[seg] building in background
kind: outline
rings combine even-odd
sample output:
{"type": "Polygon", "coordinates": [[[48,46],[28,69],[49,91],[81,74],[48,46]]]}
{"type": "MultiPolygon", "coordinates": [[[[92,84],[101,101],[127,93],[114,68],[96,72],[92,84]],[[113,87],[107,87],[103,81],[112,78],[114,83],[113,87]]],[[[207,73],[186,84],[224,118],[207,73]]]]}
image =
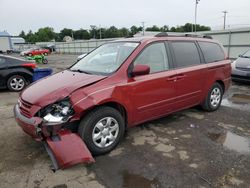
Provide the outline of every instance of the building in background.
{"type": "Polygon", "coordinates": [[[0,32],[0,53],[11,53],[13,50],[11,39],[11,37],[9,33],[5,31],[1,31],[3,32],[0,32]]]}
{"type": "Polygon", "coordinates": [[[20,37],[11,37],[11,42],[13,46],[16,44],[25,44],[26,43],[24,38],[20,37]]]}
{"type": "Polygon", "coordinates": [[[26,44],[24,39],[22,37],[18,37],[12,36],[6,31],[2,31],[1,33],[0,31],[0,52],[3,53],[9,53],[21,51],[19,50],[20,46],[21,45],[22,45],[26,44]]]}

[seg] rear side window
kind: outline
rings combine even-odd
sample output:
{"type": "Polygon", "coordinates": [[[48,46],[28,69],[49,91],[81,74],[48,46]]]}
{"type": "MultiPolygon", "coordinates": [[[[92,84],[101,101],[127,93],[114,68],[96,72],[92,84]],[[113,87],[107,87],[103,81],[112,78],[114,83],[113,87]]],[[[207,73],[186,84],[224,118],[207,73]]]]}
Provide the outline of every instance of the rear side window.
{"type": "Polygon", "coordinates": [[[209,42],[198,42],[199,46],[200,46],[202,51],[204,55],[205,60],[207,63],[211,63],[212,62],[224,60],[225,56],[225,55],[222,49],[218,44],[209,42]]]}
{"type": "Polygon", "coordinates": [[[201,63],[199,53],[195,43],[193,42],[172,42],[172,45],[175,57],[176,66],[179,67],[185,67],[194,65],[198,65],[201,63]]]}

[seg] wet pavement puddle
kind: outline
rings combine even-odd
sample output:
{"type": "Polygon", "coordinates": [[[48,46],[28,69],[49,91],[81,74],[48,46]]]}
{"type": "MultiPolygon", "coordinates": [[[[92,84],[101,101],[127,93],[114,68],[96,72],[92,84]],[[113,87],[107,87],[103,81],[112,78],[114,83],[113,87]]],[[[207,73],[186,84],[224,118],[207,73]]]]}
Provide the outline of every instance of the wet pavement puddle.
{"type": "Polygon", "coordinates": [[[160,187],[159,184],[159,183],[156,179],[150,180],[142,176],[136,174],[132,174],[127,171],[123,171],[122,173],[123,179],[123,188],[133,188],[137,187],[148,188],[156,188],[160,187]]]}
{"type": "Polygon", "coordinates": [[[231,101],[235,103],[250,103],[250,95],[242,94],[235,94],[231,97],[231,101]]]}
{"type": "Polygon", "coordinates": [[[245,110],[249,110],[250,112],[250,95],[244,94],[235,94],[230,97],[223,99],[221,104],[224,106],[240,109],[245,110]]]}
{"type": "Polygon", "coordinates": [[[249,139],[245,137],[240,136],[231,132],[227,131],[228,132],[214,133],[209,133],[208,135],[210,139],[216,142],[221,144],[225,147],[231,150],[233,150],[240,153],[245,154],[249,154],[250,156],[250,139],[249,139]]]}

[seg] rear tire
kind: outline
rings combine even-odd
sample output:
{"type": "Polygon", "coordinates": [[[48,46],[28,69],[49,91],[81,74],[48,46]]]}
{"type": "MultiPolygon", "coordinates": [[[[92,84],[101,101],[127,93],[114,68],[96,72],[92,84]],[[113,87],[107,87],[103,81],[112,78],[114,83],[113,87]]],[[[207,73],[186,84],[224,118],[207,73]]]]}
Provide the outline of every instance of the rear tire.
{"type": "Polygon", "coordinates": [[[28,83],[24,77],[19,75],[14,75],[10,77],[7,82],[7,86],[10,91],[14,91],[17,92],[23,90],[28,83]]]}
{"type": "Polygon", "coordinates": [[[223,91],[222,86],[218,83],[216,81],[216,84],[215,82],[209,91],[207,95],[205,100],[202,105],[201,105],[204,110],[210,112],[215,111],[220,107],[223,95],[223,91]]]}
{"type": "Polygon", "coordinates": [[[89,113],[84,117],[80,123],[78,130],[78,132],[81,137],[86,144],[88,148],[93,155],[100,155],[109,152],[115,148],[121,140],[123,138],[125,130],[125,123],[123,118],[120,112],[113,108],[106,106],[102,106],[104,107],[99,107],[95,109],[89,113]]]}

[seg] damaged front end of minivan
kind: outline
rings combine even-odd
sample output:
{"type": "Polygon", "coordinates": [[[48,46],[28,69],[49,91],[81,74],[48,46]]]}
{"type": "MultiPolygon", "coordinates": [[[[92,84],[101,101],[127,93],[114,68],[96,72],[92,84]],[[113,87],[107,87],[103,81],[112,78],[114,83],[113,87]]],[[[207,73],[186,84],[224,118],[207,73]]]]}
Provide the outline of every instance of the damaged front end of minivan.
{"type": "Polygon", "coordinates": [[[65,168],[78,163],[92,163],[94,160],[90,152],[86,146],[82,138],[77,133],[77,127],[81,117],[82,109],[74,109],[73,107],[72,96],[76,91],[81,90],[81,94],[79,98],[85,95],[82,90],[95,83],[105,78],[105,76],[86,74],[72,71],[68,69],[40,80],[36,83],[32,84],[21,93],[17,103],[14,108],[14,114],[16,121],[23,131],[37,141],[43,142],[53,162],[54,170],[65,168]]]}
{"type": "Polygon", "coordinates": [[[87,147],[79,135],[71,131],[68,127],[76,122],[70,120],[74,115],[74,109],[73,109],[69,98],[68,97],[64,99],[57,101],[52,104],[50,104],[43,108],[39,109],[39,106],[29,104],[29,103],[19,98],[18,103],[15,105],[14,110],[15,117],[17,122],[23,130],[25,132],[37,141],[42,141],[52,161],[53,165],[52,170],[64,169],[75,164],[82,163],[90,163],[95,162],[92,156],[87,147]]]}

